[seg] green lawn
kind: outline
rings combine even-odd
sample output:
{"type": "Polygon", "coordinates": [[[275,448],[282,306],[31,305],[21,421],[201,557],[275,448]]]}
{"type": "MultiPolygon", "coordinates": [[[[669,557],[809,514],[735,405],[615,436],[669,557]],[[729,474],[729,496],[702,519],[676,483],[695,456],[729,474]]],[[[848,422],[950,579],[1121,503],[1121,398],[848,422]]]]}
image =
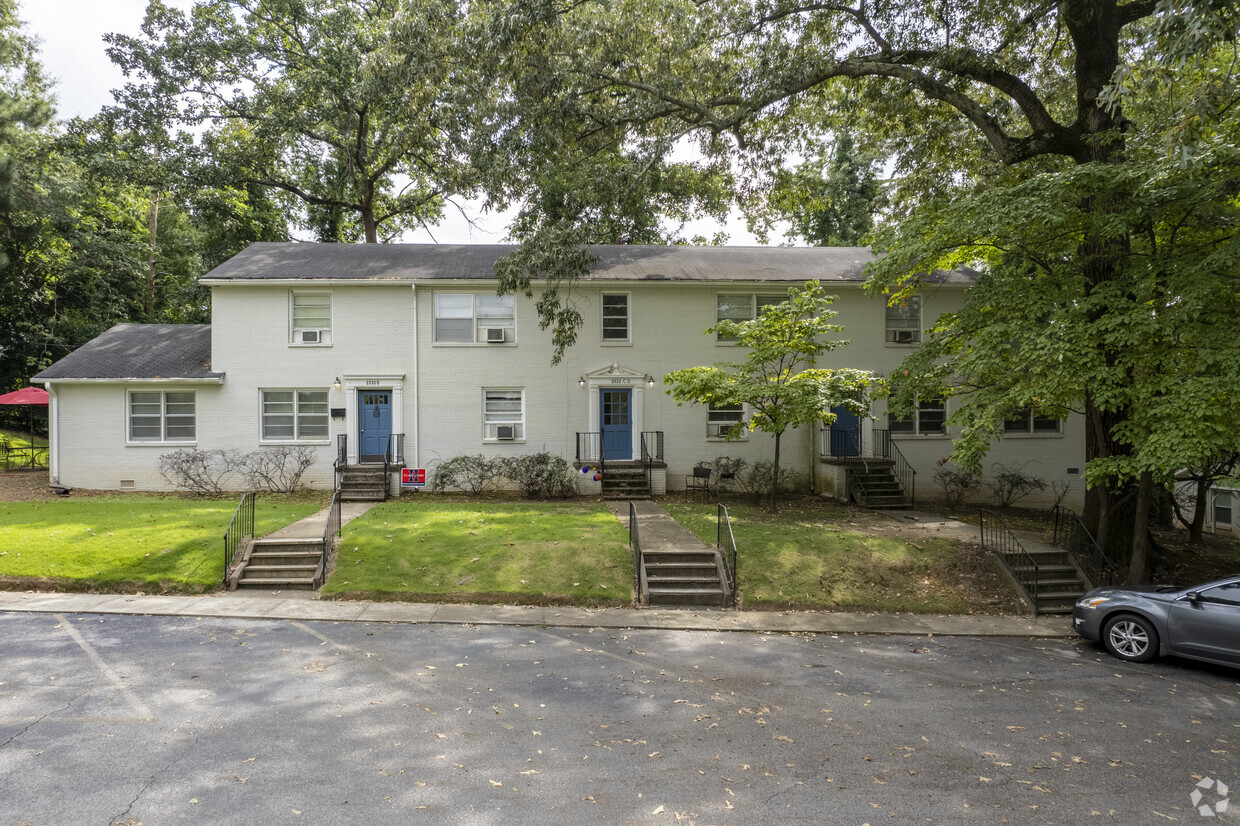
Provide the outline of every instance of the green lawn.
{"type": "MultiPolygon", "coordinates": [[[[218,585],[223,575],[223,535],[241,497],[215,500],[133,495],[73,498],[38,502],[0,502],[0,525],[4,526],[0,547],[0,582],[7,587],[52,587],[70,590],[136,590],[170,592],[200,592],[218,585]]],[[[257,534],[261,536],[326,506],[324,496],[259,494],[255,517],[257,534]]]]}
{"type": "Polygon", "coordinates": [[[602,505],[577,503],[485,502],[457,502],[441,497],[383,503],[345,526],[334,571],[323,589],[324,594],[362,598],[538,604],[613,605],[630,603],[632,574],[625,527],[602,505]]]}
{"type": "MultiPolygon", "coordinates": [[[[960,565],[957,541],[926,537],[911,541],[846,530],[841,524],[845,509],[829,503],[806,505],[786,504],[774,516],[757,507],[742,504],[728,505],[739,555],[739,581],[744,608],[788,608],[935,613],[962,613],[970,611],[969,601],[942,583],[955,579],[960,565]]],[[[663,502],[663,507],[677,520],[711,546],[716,542],[716,506],[663,502]]]]}

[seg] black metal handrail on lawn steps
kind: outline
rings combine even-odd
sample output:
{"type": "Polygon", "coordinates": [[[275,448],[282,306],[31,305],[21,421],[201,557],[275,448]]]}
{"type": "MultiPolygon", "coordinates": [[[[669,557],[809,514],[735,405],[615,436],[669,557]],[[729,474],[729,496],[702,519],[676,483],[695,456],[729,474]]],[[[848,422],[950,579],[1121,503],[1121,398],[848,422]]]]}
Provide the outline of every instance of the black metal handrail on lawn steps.
{"type": "Polygon", "coordinates": [[[1032,602],[1035,617],[1038,613],[1038,595],[1041,571],[1039,565],[1007,527],[1003,519],[997,514],[983,510],[979,510],[982,545],[995,553],[1011,577],[1026,593],[1032,602]]]}
{"type": "Polygon", "coordinates": [[[245,539],[254,537],[255,503],[257,492],[250,492],[243,495],[224,534],[224,554],[223,579],[227,581],[228,572],[233,562],[236,551],[240,545],[245,539]]]}
{"type": "Polygon", "coordinates": [[[738,553],[730,518],[727,508],[720,503],[717,507],[717,547],[720,552],[728,581],[730,604],[735,607],[738,601],[738,586],[737,577],[738,553]]]}

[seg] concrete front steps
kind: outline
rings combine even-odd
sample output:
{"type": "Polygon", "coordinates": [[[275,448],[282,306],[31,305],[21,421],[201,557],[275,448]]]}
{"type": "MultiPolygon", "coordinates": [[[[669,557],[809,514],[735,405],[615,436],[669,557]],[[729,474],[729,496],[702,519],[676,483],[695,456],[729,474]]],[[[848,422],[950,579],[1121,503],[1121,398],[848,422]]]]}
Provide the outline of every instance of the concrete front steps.
{"type": "Polygon", "coordinates": [[[625,500],[632,499],[649,499],[651,495],[644,465],[639,461],[608,461],[605,466],[602,482],[602,493],[604,498],[625,500]]]}
{"type": "Polygon", "coordinates": [[[730,603],[730,592],[726,585],[726,576],[720,553],[714,550],[642,550],[644,572],[643,583],[647,603],[652,606],[701,607],[727,607],[730,603]]]}
{"type": "Polygon", "coordinates": [[[342,472],[341,489],[341,502],[385,501],[387,493],[387,482],[382,464],[345,465],[342,472]]]}
{"type": "MultiPolygon", "coordinates": [[[[1085,580],[1067,552],[1056,549],[1028,549],[1027,553],[1037,565],[1038,584],[1036,601],[1026,590],[1027,597],[1035,602],[1037,614],[1071,614],[1076,601],[1088,590],[1085,580]]],[[[1013,574],[1018,579],[1032,574],[1033,566],[1026,564],[1009,564],[1013,574]]]]}
{"type": "Polygon", "coordinates": [[[906,509],[912,507],[912,502],[893,471],[893,463],[886,460],[868,460],[862,465],[849,468],[848,473],[853,498],[859,506],[869,509],[906,509]]]}
{"type": "Polygon", "coordinates": [[[254,589],[316,590],[322,583],[323,572],[319,570],[322,553],[321,540],[301,538],[269,539],[254,540],[244,561],[229,579],[230,590],[239,588],[254,589]]]}

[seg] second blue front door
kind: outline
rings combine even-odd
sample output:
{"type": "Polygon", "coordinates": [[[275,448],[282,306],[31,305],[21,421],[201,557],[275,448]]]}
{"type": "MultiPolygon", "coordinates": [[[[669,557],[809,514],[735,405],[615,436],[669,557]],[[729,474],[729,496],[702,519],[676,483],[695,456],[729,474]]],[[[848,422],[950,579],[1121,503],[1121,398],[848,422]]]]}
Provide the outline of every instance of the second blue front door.
{"type": "Polygon", "coordinates": [[[836,418],[830,427],[830,455],[837,457],[855,457],[861,455],[861,429],[859,416],[843,406],[832,407],[832,412],[836,414],[836,418]]]}
{"type": "Polygon", "coordinates": [[[608,460],[628,460],[632,458],[632,418],[631,409],[632,391],[628,389],[613,389],[605,388],[600,390],[600,426],[602,437],[604,457],[608,460]]]}
{"type": "Polygon", "coordinates": [[[381,461],[386,454],[390,435],[392,430],[391,400],[389,391],[359,391],[359,461],[381,461]]]}

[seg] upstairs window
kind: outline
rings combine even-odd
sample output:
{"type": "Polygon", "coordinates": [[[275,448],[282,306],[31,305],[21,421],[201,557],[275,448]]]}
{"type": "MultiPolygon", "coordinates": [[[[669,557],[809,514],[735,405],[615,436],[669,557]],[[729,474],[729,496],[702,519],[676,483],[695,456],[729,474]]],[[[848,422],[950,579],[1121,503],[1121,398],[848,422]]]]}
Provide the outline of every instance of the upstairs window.
{"type": "Polygon", "coordinates": [[[308,293],[294,292],[290,298],[290,343],[300,345],[329,345],[332,340],[332,302],[330,293],[308,293]]]}
{"type": "Polygon", "coordinates": [[[1004,422],[1004,434],[1059,434],[1061,427],[1061,420],[1055,417],[1040,415],[1028,410],[1019,412],[1004,422]]]}
{"type": "Polygon", "coordinates": [[[1214,493],[1213,521],[1216,526],[1228,526],[1232,525],[1233,513],[1233,497],[1230,491],[1221,490],[1214,493]]]}
{"type": "Polygon", "coordinates": [[[486,293],[463,293],[459,294],[435,293],[434,298],[434,341],[438,343],[482,343],[498,344],[515,342],[514,296],[510,295],[502,296],[486,293]]]}
{"type": "Polygon", "coordinates": [[[133,442],[193,442],[196,437],[196,401],[194,391],[134,391],[129,394],[129,440],[133,442]]]}
{"type": "Polygon", "coordinates": [[[904,344],[916,344],[921,342],[921,297],[913,295],[888,305],[886,311],[886,339],[887,343],[904,344]]]}
{"type": "MultiPolygon", "coordinates": [[[[788,299],[788,294],[761,294],[729,293],[727,294],[717,294],[717,322],[727,320],[738,322],[755,320],[765,307],[782,303],[788,299]]],[[[735,337],[727,337],[717,334],[717,341],[722,342],[735,341],[735,337]]]]}
{"type": "Polygon", "coordinates": [[[602,311],[602,338],[604,342],[630,342],[630,319],[629,294],[603,294],[601,303],[602,311]]]}
{"type": "Polygon", "coordinates": [[[946,435],[946,410],[944,401],[938,398],[919,400],[917,409],[908,416],[898,416],[888,412],[888,427],[891,433],[914,435],[946,435]]]}

